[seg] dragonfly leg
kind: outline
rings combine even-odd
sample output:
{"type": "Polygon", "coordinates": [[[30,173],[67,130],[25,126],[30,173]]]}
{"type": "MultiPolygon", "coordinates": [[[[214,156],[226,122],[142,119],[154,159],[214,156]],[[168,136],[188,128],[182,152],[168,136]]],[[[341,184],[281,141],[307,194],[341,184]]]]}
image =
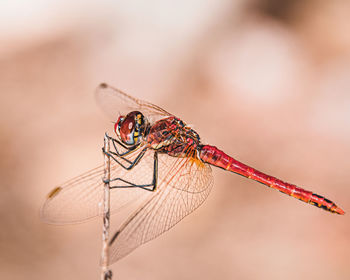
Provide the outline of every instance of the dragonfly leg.
{"type": "Polygon", "coordinates": [[[119,141],[107,135],[107,136],[112,142],[115,152],[111,151],[108,152],[110,153],[106,153],[104,150],[104,148],[102,148],[103,153],[107,154],[108,156],[113,157],[114,160],[120,164],[121,163],[112,156],[113,155],[123,160],[129,164],[131,165],[132,163],[133,162],[124,157],[125,156],[135,151],[136,151],[139,146],[137,145],[136,145],[132,147],[127,147],[119,141]],[[128,151],[122,152],[124,153],[119,152],[116,144],[120,145],[121,146],[127,150],[128,151]]]}
{"type": "MultiPolygon", "coordinates": [[[[121,178],[115,178],[110,180],[110,182],[113,182],[120,181],[126,184],[127,185],[119,186],[113,186],[109,187],[112,189],[117,188],[141,188],[148,191],[155,191],[157,186],[158,172],[158,155],[156,151],[154,154],[154,163],[153,178],[152,183],[148,184],[138,185],[131,182],[125,180],[121,178]]],[[[141,151],[140,155],[142,153],[141,151]]]]}
{"type": "Polygon", "coordinates": [[[134,150],[139,146],[135,145],[131,147],[128,147],[126,146],[118,140],[109,136],[107,136],[112,142],[114,148],[116,153],[112,152],[119,157],[122,157],[127,155],[134,151],[134,150]],[[126,149],[126,151],[121,153],[118,150],[116,144],[117,144],[126,149]]]}
{"type": "Polygon", "coordinates": [[[105,152],[104,148],[102,149],[104,153],[110,157],[122,167],[127,170],[130,170],[139,163],[140,160],[144,155],[147,150],[147,147],[141,151],[135,159],[134,161],[131,161],[115,154],[110,152],[105,152]],[[126,166],[119,161],[118,160],[115,156],[116,156],[127,161],[129,164],[129,166],[126,166]]]}

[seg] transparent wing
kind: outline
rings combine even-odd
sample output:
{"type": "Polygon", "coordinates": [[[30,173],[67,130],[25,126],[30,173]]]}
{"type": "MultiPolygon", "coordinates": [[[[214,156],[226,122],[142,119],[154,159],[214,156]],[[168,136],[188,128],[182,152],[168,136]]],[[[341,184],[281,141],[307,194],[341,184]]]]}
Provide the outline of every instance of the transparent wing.
{"type": "Polygon", "coordinates": [[[176,158],[165,155],[159,155],[159,177],[157,189],[128,219],[112,237],[110,241],[110,263],[115,262],[128,254],[142,244],[152,240],[172,227],[202,204],[209,194],[213,184],[213,180],[210,166],[198,160],[194,160],[190,158],[176,158]]]}
{"type": "Polygon", "coordinates": [[[100,106],[105,113],[114,121],[118,120],[119,115],[124,115],[132,111],[139,111],[143,113],[151,122],[158,120],[167,116],[172,116],[172,114],[166,111],[158,106],[148,102],[133,97],[125,93],[120,90],[106,84],[102,83],[97,87],[95,94],[96,101],[100,106]]]}
{"type": "MultiPolygon", "coordinates": [[[[103,191],[104,189],[102,180],[104,173],[104,167],[100,166],[68,181],[60,186],[53,189],[48,196],[40,211],[41,218],[44,222],[52,224],[70,224],[82,222],[103,214],[103,191]]],[[[124,169],[111,159],[111,179],[119,177],[136,184],[144,184],[151,183],[153,178],[154,158],[154,151],[148,150],[140,162],[130,171],[124,169]]],[[[111,189],[110,196],[110,204],[111,214],[115,213],[122,208],[134,202],[146,199],[150,192],[144,190],[139,188],[125,188],[121,189],[111,189]]],[[[134,160],[139,152],[137,151],[127,157],[130,160],[134,160]]]]}

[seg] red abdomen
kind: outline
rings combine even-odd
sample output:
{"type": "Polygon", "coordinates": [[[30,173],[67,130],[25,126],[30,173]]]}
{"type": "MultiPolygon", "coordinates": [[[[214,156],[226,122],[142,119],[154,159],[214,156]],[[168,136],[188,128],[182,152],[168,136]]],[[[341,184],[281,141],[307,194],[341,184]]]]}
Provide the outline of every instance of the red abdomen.
{"type": "Polygon", "coordinates": [[[201,146],[200,157],[203,162],[207,163],[241,175],[259,182],[288,195],[328,211],[339,214],[344,214],[345,212],[340,208],[336,204],[324,197],[291,184],[282,181],[272,176],[270,176],[259,171],[240,162],[229,156],[222,151],[213,146],[207,145],[201,146]]]}

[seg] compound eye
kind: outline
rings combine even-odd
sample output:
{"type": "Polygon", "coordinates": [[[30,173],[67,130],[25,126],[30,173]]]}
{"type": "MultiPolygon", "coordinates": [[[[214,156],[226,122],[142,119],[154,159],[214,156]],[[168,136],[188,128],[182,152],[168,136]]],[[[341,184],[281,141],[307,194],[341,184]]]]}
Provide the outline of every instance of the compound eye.
{"type": "Polygon", "coordinates": [[[120,116],[114,126],[114,130],[118,137],[120,138],[120,128],[122,121],[123,123],[124,117],[122,116],[120,116]]]}
{"type": "Polygon", "coordinates": [[[117,135],[120,140],[125,144],[130,146],[140,144],[140,143],[146,132],[147,125],[148,125],[147,121],[139,111],[132,111],[125,116],[121,116],[115,124],[114,128],[117,135]]]}
{"type": "Polygon", "coordinates": [[[122,142],[128,145],[132,145],[135,144],[134,136],[135,124],[135,118],[132,116],[128,116],[124,119],[120,119],[118,127],[120,139],[122,140],[122,142]]]}

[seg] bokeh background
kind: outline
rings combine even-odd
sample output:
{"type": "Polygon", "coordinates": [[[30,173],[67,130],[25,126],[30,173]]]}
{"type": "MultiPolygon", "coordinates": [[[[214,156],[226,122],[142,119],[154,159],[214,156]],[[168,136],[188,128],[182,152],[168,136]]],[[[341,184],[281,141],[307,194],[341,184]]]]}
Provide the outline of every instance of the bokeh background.
{"type": "MultiPolygon", "coordinates": [[[[0,4],[0,174],[1,178],[0,191],[0,279],[99,279],[99,263],[101,240],[101,220],[73,226],[50,226],[39,222],[39,209],[47,193],[56,185],[102,163],[101,149],[104,131],[110,130],[111,124],[94,102],[93,91],[100,82],[107,82],[137,97],[156,103],[193,125],[205,142],[213,144],[242,161],[272,175],[312,190],[335,201],[346,211],[350,209],[350,38],[350,1],[309,0],[163,1],[37,1],[3,0],[0,4]]],[[[307,205],[239,176],[215,169],[215,185],[206,203],[169,232],[142,247],[112,267],[116,279],[350,279],[350,215],[338,216],[307,205]]]]}

